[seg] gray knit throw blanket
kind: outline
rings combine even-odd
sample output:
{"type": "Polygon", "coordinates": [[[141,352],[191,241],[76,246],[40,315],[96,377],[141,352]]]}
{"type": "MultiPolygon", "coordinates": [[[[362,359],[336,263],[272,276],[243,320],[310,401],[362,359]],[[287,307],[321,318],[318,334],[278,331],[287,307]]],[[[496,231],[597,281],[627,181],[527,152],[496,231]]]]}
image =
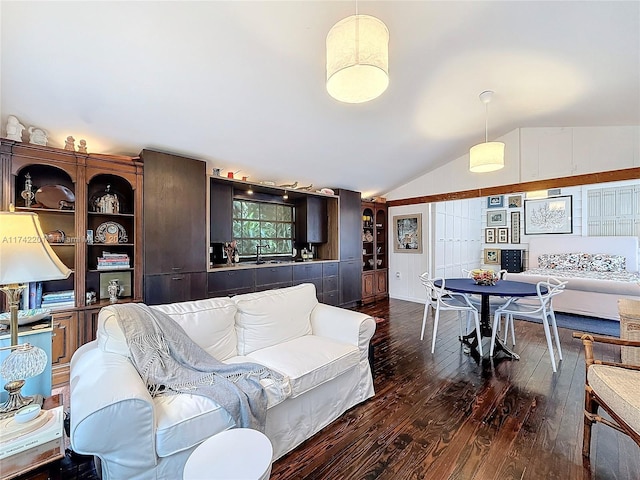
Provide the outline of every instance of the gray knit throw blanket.
{"type": "Polygon", "coordinates": [[[258,364],[252,363],[226,364],[216,360],[190,338],[179,324],[167,315],[140,303],[118,304],[118,322],[126,337],[133,363],[145,383],[151,395],[190,393],[209,397],[225,409],[236,422],[236,427],[244,427],[264,431],[266,417],[267,401],[266,393],[259,382],[260,379],[271,378],[280,386],[286,381],[282,375],[258,364]]]}

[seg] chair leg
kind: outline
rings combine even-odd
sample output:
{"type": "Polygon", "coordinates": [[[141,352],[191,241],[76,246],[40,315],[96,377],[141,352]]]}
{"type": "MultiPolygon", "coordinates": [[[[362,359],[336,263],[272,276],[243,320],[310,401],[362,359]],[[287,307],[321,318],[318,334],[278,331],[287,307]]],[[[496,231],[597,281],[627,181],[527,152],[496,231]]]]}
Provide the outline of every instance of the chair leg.
{"type": "Polygon", "coordinates": [[[420,339],[422,341],[424,337],[424,335],[426,323],[428,312],[430,305],[427,300],[427,304],[426,302],[425,305],[423,316],[422,327],[420,339]]]}
{"type": "Polygon", "coordinates": [[[515,338],[514,325],[514,321],[513,314],[509,314],[508,316],[508,320],[510,327],[512,339],[512,346],[515,346],[516,342],[515,338]]]}
{"type": "Polygon", "coordinates": [[[542,320],[548,347],[550,357],[553,371],[554,373],[557,372],[555,357],[552,344],[551,337],[550,329],[548,320],[546,316],[543,316],[542,320]]]}
{"type": "Polygon", "coordinates": [[[584,420],[583,443],[583,448],[582,452],[584,457],[589,459],[590,453],[592,426],[596,421],[591,419],[597,414],[599,406],[597,402],[593,398],[591,394],[590,387],[587,385],[585,389],[585,403],[584,420]]]}
{"type": "Polygon", "coordinates": [[[433,354],[435,350],[436,337],[439,319],[439,308],[436,308],[435,311],[434,318],[434,322],[432,338],[432,344],[431,353],[433,354]]]}
{"type": "Polygon", "coordinates": [[[481,357],[483,356],[482,341],[481,332],[478,313],[477,311],[472,311],[471,313],[473,314],[475,323],[476,332],[478,344],[478,352],[481,357]]]}
{"type": "Polygon", "coordinates": [[[495,342],[498,330],[498,326],[500,322],[500,313],[496,311],[495,315],[494,316],[494,322],[492,330],[491,342],[490,349],[490,357],[493,357],[495,346],[495,342]]]}
{"type": "Polygon", "coordinates": [[[555,315],[553,311],[551,311],[550,314],[556,344],[558,352],[559,360],[563,360],[562,352],[559,337],[555,315]]]}

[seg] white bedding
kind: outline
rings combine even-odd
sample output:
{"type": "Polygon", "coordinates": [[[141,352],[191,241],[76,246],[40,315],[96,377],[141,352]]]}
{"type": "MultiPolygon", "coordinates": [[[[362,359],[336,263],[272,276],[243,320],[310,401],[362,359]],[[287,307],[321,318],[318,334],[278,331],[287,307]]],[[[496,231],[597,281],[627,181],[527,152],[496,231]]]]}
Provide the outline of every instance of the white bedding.
{"type": "Polygon", "coordinates": [[[568,282],[564,292],[554,299],[554,311],[571,313],[619,321],[617,302],[618,298],[640,298],[640,275],[638,271],[638,237],[591,237],[550,235],[532,238],[529,245],[529,264],[531,268],[522,273],[508,274],[507,279],[532,283],[544,281],[551,276],[568,282]],[[544,254],[573,252],[600,253],[625,256],[627,270],[622,272],[600,272],[580,270],[564,270],[538,268],[538,257],[544,254]]]}

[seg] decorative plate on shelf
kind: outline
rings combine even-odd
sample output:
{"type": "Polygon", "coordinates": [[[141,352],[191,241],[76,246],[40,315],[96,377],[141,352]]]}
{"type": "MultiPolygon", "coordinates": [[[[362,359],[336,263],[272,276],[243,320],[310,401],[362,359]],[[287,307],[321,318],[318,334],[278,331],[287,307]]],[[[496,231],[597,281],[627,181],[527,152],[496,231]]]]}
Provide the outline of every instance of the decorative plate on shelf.
{"type": "Polygon", "coordinates": [[[62,185],[45,185],[38,189],[35,194],[35,201],[47,208],[54,209],[68,209],[73,210],[75,205],[75,195],[70,189],[62,185]]]}
{"type": "Polygon", "coordinates": [[[120,243],[128,243],[128,237],[126,231],[123,226],[116,222],[110,222],[105,222],[98,226],[95,232],[94,241],[98,243],[105,243],[109,244],[120,243]]]}
{"type": "MultiPolygon", "coordinates": [[[[38,308],[40,309],[18,310],[18,324],[19,326],[35,322],[42,319],[50,314],[51,310],[47,308],[38,308]]],[[[10,325],[10,312],[7,312],[0,314],[0,324],[6,325],[10,325]]]]}

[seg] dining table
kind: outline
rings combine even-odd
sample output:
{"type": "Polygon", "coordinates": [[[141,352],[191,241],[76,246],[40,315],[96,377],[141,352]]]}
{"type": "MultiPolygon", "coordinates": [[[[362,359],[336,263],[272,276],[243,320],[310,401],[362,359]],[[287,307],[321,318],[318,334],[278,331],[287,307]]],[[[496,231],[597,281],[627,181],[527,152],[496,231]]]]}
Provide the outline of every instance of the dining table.
{"type": "MultiPolygon", "coordinates": [[[[490,302],[490,296],[511,297],[517,297],[538,296],[537,284],[507,280],[499,280],[493,285],[476,284],[475,280],[471,278],[444,278],[445,290],[458,293],[481,295],[480,322],[481,337],[492,337],[490,302]]],[[[508,348],[500,338],[496,337],[494,356],[501,354],[509,358],[518,360],[520,356],[508,348]]],[[[462,342],[471,349],[477,352],[478,340],[475,330],[461,338],[462,342]]],[[[434,280],[434,286],[442,288],[442,279],[434,280]]],[[[540,290],[543,295],[547,293],[546,287],[541,286],[540,290]]]]}

